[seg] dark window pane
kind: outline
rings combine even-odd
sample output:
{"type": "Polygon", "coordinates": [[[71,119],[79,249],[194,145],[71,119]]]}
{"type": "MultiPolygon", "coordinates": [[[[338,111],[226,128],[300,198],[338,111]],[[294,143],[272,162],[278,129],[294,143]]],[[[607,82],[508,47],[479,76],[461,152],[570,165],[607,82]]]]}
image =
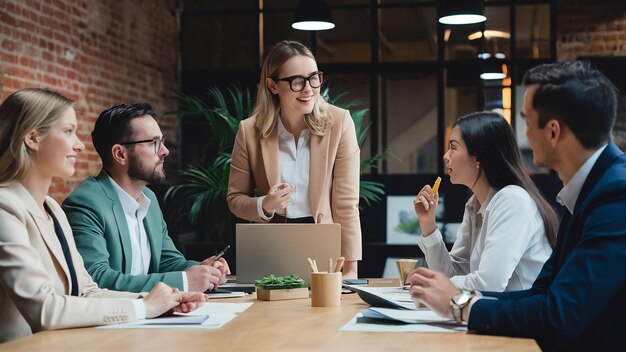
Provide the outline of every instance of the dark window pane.
{"type": "Polygon", "coordinates": [[[316,55],[318,62],[330,63],[361,62],[369,62],[371,57],[370,25],[371,21],[369,10],[353,9],[342,9],[338,10],[333,10],[333,19],[336,25],[335,29],[317,32],[317,50],[316,55]]]}
{"type": "Polygon", "coordinates": [[[382,62],[416,61],[437,60],[437,28],[436,9],[433,7],[408,7],[406,8],[382,8],[380,11],[380,27],[379,56],[382,62]]]}
{"type": "Polygon", "coordinates": [[[387,149],[393,156],[387,159],[387,174],[436,173],[440,157],[437,152],[437,78],[433,75],[390,75],[383,77],[383,83],[384,95],[387,100],[382,118],[387,124],[387,149]]]}
{"type": "Polygon", "coordinates": [[[516,53],[518,57],[525,58],[547,58],[551,57],[550,50],[550,7],[547,3],[542,5],[530,5],[516,6],[516,53]]]}
{"type": "Polygon", "coordinates": [[[185,11],[230,11],[245,10],[249,11],[258,9],[258,0],[209,0],[211,1],[203,0],[185,0],[184,5],[185,11]]]}
{"type": "Polygon", "coordinates": [[[263,15],[264,31],[263,39],[264,53],[275,43],[282,40],[296,40],[310,47],[311,32],[292,29],[291,25],[293,20],[293,14],[285,11],[280,12],[265,12],[263,15]]]}
{"type": "Polygon", "coordinates": [[[182,65],[187,70],[218,69],[252,68],[257,67],[258,56],[257,41],[258,25],[257,14],[227,14],[218,16],[206,15],[186,15],[181,23],[181,31],[182,65]],[[239,38],[233,41],[232,38],[239,38]]]}
{"type": "MultiPolygon", "coordinates": [[[[325,78],[324,90],[327,90],[331,101],[340,95],[346,93],[340,100],[338,106],[345,106],[345,103],[352,102],[357,102],[356,106],[350,109],[351,115],[363,109],[368,109],[363,120],[363,126],[369,126],[370,122],[370,115],[369,111],[370,103],[369,97],[370,91],[370,82],[367,75],[349,74],[328,74],[325,78]]],[[[368,137],[361,147],[361,162],[371,156],[371,144],[368,131],[368,137]]],[[[370,172],[369,168],[364,170],[365,173],[370,172]]]]}

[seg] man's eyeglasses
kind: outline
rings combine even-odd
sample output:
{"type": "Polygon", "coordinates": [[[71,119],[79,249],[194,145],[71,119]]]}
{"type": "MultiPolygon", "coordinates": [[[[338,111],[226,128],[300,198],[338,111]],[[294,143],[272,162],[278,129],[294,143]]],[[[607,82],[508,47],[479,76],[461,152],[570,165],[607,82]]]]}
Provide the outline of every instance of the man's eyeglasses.
{"type": "Polygon", "coordinates": [[[137,141],[123,142],[117,144],[124,145],[131,145],[143,143],[153,143],[154,147],[154,152],[156,155],[161,148],[161,147],[165,142],[165,138],[163,137],[156,137],[152,139],[150,139],[137,141]]]}
{"type": "Polygon", "coordinates": [[[298,75],[283,78],[273,79],[276,81],[284,81],[289,82],[290,88],[293,92],[298,92],[302,91],[305,87],[307,80],[312,88],[318,88],[322,85],[323,81],[323,72],[317,71],[306,77],[298,75]]]}

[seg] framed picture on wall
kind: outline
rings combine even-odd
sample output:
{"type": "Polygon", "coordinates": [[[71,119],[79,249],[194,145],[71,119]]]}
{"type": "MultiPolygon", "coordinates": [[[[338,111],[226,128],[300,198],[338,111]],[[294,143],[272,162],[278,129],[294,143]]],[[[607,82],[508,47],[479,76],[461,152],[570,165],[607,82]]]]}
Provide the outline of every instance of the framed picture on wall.
{"type": "MultiPolygon", "coordinates": [[[[419,221],[414,210],[413,201],[416,196],[396,195],[391,195],[386,198],[387,209],[386,214],[386,222],[387,226],[386,231],[387,236],[386,240],[387,244],[404,244],[413,245],[417,244],[418,239],[421,234],[419,225],[419,221]]],[[[445,197],[443,194],[440,194],[436,215],[436,219],[441,219],[445,211],[444,201],[445,197]]]]}

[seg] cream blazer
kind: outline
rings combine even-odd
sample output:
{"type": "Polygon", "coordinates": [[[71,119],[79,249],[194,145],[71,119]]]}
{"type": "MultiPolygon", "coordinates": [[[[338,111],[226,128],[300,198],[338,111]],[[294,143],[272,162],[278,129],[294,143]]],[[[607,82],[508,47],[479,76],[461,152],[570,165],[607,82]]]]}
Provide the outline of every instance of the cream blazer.
{"type": "MultiPolygon", "coordinates": [[[[358,206],[359,198],[360,166],[360,152],[357,142],[354,123],[348,111],[328,104],[326,105],[331,117],[331,123],[324,136],[310,135],[310,169],[309,186],[310,204],[315,223],[339,223],[341,227],[341,254],[349,261],[362,259],[361,231],[358,206]]],[[[227,200],[230,210],[239,218],[257,222],[264,222],[258,215],[256,196],[266,195],[270,187],[281,182],[279,159],[278,129],[275,125],[268,138],[261,138],[255,127],[256,116],[253,116],[240,122],[232,153],[227,200]]]]}
{"type": "Polygon", "coordinates": [[[70,296],[71,284],[69,270],[52,222],[42,212],[29,192],[20,183],[0,187],[0,343],[44,330],[89,326],[137,320],[132,300],[139,297],[136,293],[110,291],[99,288],[84,268],[83,261],[76,248],[71,229],[63,212],[57,203],[50,196],[45,201],[58,220],[64,232],[69,246],[77,277],[79,297],[70,296]]]}

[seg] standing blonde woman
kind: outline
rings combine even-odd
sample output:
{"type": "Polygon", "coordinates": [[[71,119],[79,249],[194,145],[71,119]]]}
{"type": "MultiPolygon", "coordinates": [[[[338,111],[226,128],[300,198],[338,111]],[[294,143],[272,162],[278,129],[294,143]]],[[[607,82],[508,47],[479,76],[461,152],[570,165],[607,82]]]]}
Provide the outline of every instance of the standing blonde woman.
{"type": "Polygon", "coordinates": [[[160,282],[142,299],[135,293],[100,290],[86,271],[73,239],[72,232],[65,215],[57,203],[47,195],[53,177],[66,178],[74,174],[77,154],[85,148],[76,135],[77,121],[72,101],[58,93],[41,89],[24,89],[11,94],[0,106],[0,342],[6,341],[31,334],[37,331],[125,322],[158,316],[170,310],[188,311],[207,300],[203,293],[182,293],[160,282]]]}
{"type": "Polygon", "coordinates": [[[346,259],[343,274],[344,278],[357,278],[357,261],[361,259],[361,233],[358,209],[360,152],[357,142],[354,124],[348,111],[334,106],[324,101],[320,94],[324,76],[318,69],[315,59],[309,49],[301,43],[293,41],[280,41],[268,51],[263,64],[253,116],[240,123],[232,154],[227,201],[232,212],[239,218],[260,222],[340,223],[341,227],[341,253],[346,259]]]}

